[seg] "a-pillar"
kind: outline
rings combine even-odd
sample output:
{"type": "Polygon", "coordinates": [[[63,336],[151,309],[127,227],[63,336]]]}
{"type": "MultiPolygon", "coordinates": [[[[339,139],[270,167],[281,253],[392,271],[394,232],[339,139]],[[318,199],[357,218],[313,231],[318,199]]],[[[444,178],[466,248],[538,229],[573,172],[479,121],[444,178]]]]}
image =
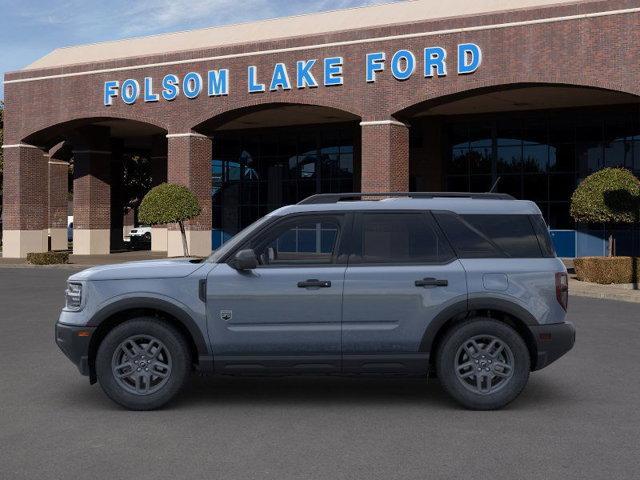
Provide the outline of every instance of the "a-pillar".
{"type": "Polygon", "coordinates": [[[409,133],[408,126],[396,120],[384,120],[380,121],[364,121],[360,122],[362,139],[361,154],[361,192],[396,192],[409,190],[409,133]]]}
{"type": "Polygon", "coordinates": [[[57,152],[62,148],[62,144],[49,151],[48,166],[48,176],[49,220],[48,222],[51,250],[68,250],[67,220],[68,206],[68,181],[69,163],[58,158],[57,152]]]}
{"type": "MultiPolygon", "coordinates": [[[[163,135],[158,135],[153,137],[152,141],[151,158],[151,185],[154,187],[163,183],[167,182],[167,138],[163,135]]],[[[151,246],[152,251],[166,252],[168,248],[167,240],[168,230],[166,225],[152,226],[151,235],[152,239],[151,246]]]]}
{"type": "MultiPolygon", "coordinates": [[[[212,205],[211,190],[211,172],[212,142],[210,138],[194,132],[168,134],[168,182],[186,186],[195,194],[202,210],[201,215],[185,224],[189,254],[195,256],[208,256],[211,252],[212,205]]],[[[182,244],[181,235],[177,225],[169,225],[168,236],[168,257],[184,255],[182,244]]]]}
{"type": "Polygon", "coordinates": [[[2,257],[7,258],[24,258],[29,253],[47,252],[48,248],[48,194],[48,154],[36,146],[25,144],[3,145],[4,166],[3,177],[3,238],[2,257]]]}
{"type": "Polygon", "coordinates": [[[91,127],[79,132],[77,139],[74,143],[73,157],[74,165],[74,189],[73,206],[74,220],[73,243],[73,253],[79,255],[104,255],[110,253],[111,216],[111,169],[112,153],[109,138],[109,129],[99,127],[91,127]]]}

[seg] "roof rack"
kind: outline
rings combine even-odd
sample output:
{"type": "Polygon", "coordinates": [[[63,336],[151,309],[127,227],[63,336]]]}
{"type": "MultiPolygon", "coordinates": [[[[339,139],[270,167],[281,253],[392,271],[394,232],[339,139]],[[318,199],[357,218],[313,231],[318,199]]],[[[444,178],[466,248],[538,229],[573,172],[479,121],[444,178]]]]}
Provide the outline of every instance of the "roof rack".
{"type": "Polygon", "coordinates": [[[316,194],[308,197],[299,202],[298,205],[317,204],[324,204],[337,203],[341,201],[362,199],[362,197],[405,197],[415,199],[450,198],[487,199],[496,200],[516,200],[511,195],[500,193],[475,193],[453,192],[355,192],[351,193],[338,193],[316,194]]]}

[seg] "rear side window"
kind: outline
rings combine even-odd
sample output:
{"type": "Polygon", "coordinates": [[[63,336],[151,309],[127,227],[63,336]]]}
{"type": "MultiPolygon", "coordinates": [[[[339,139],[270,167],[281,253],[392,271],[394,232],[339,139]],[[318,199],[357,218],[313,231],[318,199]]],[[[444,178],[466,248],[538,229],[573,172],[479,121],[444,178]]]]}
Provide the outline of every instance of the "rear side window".
{"type": "Polygon", "coordinates": [[[453,252],[439,232],[431,217],[423,212],[414,213],[361,213],[356,225],[360,232],[356,237],[354,263],[393,264],[438,263],[444,263],[454,258],[453,252]]]}
{"type": "Polygon", "coordinates": [[[434,215],[456,252],[459,258],[494,258],[505,257],[505,254],[481,232],[473,227],[459,216],[450,212],[436,212],[434,215]]]}
{"type": "Polygon", "coordinates": [[[556,255],[555,248],[554,248],[548,228],[542,216],[543,215],[531,215],[530,219],[536,233],[541,250],[542,250],[543,256],[548,257],[555,257],[556,255]]]}
{"type": "Polygon", "coordinates": [[[462,218],[482,233],[489,239],[493,241],[503,252],[506,256],[514,258],[538,258],[542,256],[542,252],[539,245],[538,239],[528,215],[463,215],[462,218]]]}
{"type": "Polygon", "coordinates": [[[436,213],[436,217],[460,258],[537,258],[554,256],[552,248],[549,243],[542,244],[540,236],[548,236],[545,226],[536,225],[533,220],[536,215],[458,215],[448,212],[443,213],[436,213]]]}

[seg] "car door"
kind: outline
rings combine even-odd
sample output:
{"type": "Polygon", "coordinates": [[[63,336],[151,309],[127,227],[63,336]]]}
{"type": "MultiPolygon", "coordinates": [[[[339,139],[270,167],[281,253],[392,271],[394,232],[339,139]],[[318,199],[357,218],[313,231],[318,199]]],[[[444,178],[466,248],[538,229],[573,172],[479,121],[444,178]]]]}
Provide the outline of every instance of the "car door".
{"type": "Polygon", "coordinates": [[[352,241],[353,249],[345,276],[343,307],[343,334],[342,338],[343,368],[345,372],[425,373],[428,366],[428,354],[421,345],[428,325],[442,311],[457,304],[466,307],[467,291],[465,272],[459,260],[457,260],[430,213],[416,210],[398,212],[382,211],[357,213],[355,219],[352,241]]]}
{"type": "Polygon", "coordinates": [[[226,263],[217,265],[209,274],[207,281],[207,311],[210,340],[213,347],[215,370],[222,372],[298,372],[302,371],[339,372],[341,367],[341,319],[342,297],[346,258],[339,253],[345,241],[347,215],[305,214],[282,219],[237,249],[253,248],[259,261],[258,268],[239,272],[226,263]]]}

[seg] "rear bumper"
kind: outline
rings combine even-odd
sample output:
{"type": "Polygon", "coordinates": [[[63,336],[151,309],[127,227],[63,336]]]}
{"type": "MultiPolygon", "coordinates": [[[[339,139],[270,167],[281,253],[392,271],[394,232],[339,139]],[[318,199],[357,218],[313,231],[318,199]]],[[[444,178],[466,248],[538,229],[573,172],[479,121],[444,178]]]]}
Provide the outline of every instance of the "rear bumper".
{"type": "Polygon", "coordinates": [[[88,357],[89,347],[91,337],[95,331],[95,327],[89,327],[73,326],[57,323],[55,327],[55,335],[56,343],[63,352],[77,367],[82,375],[88,376],[90,372],[88,357]]]}
{"type": "Polygon", "coordinates": [[[537,348],[537,360],[533,370],[538,370],[547,366],[565,354],[574,346],[575,340],[575,328],[572,323],[568,322],[563,323],[535,326],[531,326],[530,328],[535,340],[537,348]]]}

